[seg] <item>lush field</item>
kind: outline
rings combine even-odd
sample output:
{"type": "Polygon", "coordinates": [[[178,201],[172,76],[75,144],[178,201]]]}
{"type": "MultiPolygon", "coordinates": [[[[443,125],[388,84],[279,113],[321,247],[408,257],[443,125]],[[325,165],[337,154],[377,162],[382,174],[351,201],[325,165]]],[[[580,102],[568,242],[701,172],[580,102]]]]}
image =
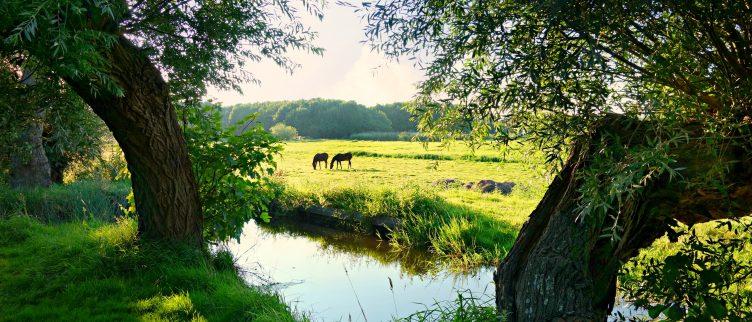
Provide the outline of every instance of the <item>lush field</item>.
{"type": "Polygon", "coordinates": [[[246,285],[234,269],[231,254],[208,255],[190,247],[154,244],[138,241],[136,237],[136,222],[132,219],[123,219],[113,223],[103,223],[99,220],[53,224],[43,224],[29,216],[17,215],[0,219],[0,321],[74,321],[78,320],[125,321],[233,321],[242,320],[265,321],[291,321],[295,320],[288,306],[277,296],[246,285]]]}
{"type": "Polygon", "coordinates": [[[366,215],[390,215],[410,220],[409,228],[399,234],[394,242],[404,245],[430,245],[438,254],[461,260],[455,262],[469,265],[494,262],[502,257],[510,247],[519,229],[542,196],[548,181],[543,167],[542,156],[529,150],[488,147],[473,150],[459,142],[446,148],[437,143],[353,141],[337,140],[288,142],[279,160],[277,178],[288,188],[281,199],[288,208],[316,204],[360,212],[366,215]],[[517,184],[510,195],[495,193],[486,194],[460,187],[445,188],[433,184],[437,181],[451,178],[463,182],[491,179],[497,181],[511,181],[517,184]],[[336,170],[324,169],[312,170],[312,155],[325,151],[331,156],[336,153],[350,152],[354,154],[352,169],[336,170]]]}

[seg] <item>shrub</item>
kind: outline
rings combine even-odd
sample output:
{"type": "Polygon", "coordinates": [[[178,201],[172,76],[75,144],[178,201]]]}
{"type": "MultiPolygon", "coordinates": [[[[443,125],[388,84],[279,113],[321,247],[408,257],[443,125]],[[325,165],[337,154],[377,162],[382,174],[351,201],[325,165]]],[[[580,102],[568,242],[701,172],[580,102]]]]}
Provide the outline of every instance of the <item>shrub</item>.
{"type": "Polygon", "coordinates": [[[281,140],[290,140],[294,139],[298,137],[298,133],[296,128],[282,123],[278,123],[273,126],[270,129],[271,134],[277,138],[281,140]]]}
{"type": "MultiPolygon", "coordinates": [[[[198,183],[204,213],[204,235],[208,241],[224,241],[231,238],[239,239],[244,224],[253,218],[260,218],[269,221],[268,207],[274,195],[268,185],[267,176],[273,174],[276,164],[272,158],[282,150],[277,140],[259,125],[248,127],[238,135],[238,126],[223,128],[222,124],[221,107],[207,104],[196,109],[187,109],[189,123],[184,130],[195,176],[198,183]]],[[[241,120],[241,124],[248,124],[246,120],[241,120]]]]}

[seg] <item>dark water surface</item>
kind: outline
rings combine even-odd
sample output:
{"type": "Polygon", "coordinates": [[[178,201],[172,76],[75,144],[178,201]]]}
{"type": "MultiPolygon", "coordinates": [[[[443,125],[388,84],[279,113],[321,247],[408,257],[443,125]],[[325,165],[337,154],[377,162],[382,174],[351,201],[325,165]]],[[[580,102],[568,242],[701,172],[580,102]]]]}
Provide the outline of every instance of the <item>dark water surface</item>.
{"type": "MultiPolygon", "coordinates": [[[[456,300],[459,291],[465,296],[472,296],[489,305],[493,304],[494,289],[492,280],[493,268],[485,267],[469,273],[458,273],[450,271],[436,263],[430,254],[423,252],[396,252],[384,242],[370,238],[305,224],[266,225],[260,226],[250,221],[245,229],[241,242],[229,245],[230,249],[238,258],[237,264],[247,271],[246,277],[252,284],[268,284],[298,311],[316,321],[389,321],[396,317],[404,317],[435,303],[456,300]]],[[[628,316],[634,315],[625,304],[616,308],[628,316]]]]}

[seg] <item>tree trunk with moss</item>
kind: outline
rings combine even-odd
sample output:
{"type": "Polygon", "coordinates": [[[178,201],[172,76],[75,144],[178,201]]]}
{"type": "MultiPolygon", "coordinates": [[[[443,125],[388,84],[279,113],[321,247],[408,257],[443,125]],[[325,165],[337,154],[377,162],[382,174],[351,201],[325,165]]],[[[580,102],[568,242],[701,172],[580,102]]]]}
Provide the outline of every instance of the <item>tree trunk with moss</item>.
{"type": "Polygon", "coordinates": [[[124,96],[120,97],[107,93],[92,94],[90,84],[80,80],[67,79],[67,81],[105,123],[112,132],[123,151],[130,173],[138,217],[138,228],[140,236],[153,239],[185,241],[198,246],[203,244],[202,231],[203,220],[197,185],[192,170],[186,144],[179,126],[168,88],[159,71],[143,52],[122,35],[105,55],[111,65],[109,75],[124,91],[124,96]]]}
{"type": "Polygon", "coordinates": [[[9,182],[12,188],[23,188],[48,187],[51,183],[50,164],[44,150],[42,139],[44,110],[40,108],[36,108],[25,125],[20,134],[20,143],[18,147],[22,150],[10,157],[10,175],[9,182]]]}
{"type": "MultiPolygon", "coordinates": [[[[583,176],[593,164],[593,155],[598,152],[604,142],[627,142],[632,146],[644,144],[637,122],[620,116],[609,117],[590,138],[575,147],[559,175],[553,180],[543,198],[522,228],[514,245],[495,275],[497,309],[512,321],[538,321],[567,320],[578,321],[605,320],[613,308],[616,294],[617,274],[623,263],[637,255],[638,251],[666,233],[676,221],[691,224],[724,218],[731,214],[742,216],[749,214],[752,204],[752,164],[743,149],[730,148],[722,158],[737,161],[730,170],[727,199],[721,191],[687,189],[685,184],[680,185],[664,175],[650,181],[638,197],[616,209],[609,210],[605,216],[581,215],[579,205],[582,195],[583,176]],[[614,218],[618,218],[621,229],[618,240],[602,236],[614,223],[614,218]],[[606,133],[614,139],[602,140],[606,133]]],[[[679,167],[687,167],[681,172],[686,181],[706,175],[711,171],[708,160],[714,156],[702,154],[697,142],[678,146],[674,152],[679,167]]]]}

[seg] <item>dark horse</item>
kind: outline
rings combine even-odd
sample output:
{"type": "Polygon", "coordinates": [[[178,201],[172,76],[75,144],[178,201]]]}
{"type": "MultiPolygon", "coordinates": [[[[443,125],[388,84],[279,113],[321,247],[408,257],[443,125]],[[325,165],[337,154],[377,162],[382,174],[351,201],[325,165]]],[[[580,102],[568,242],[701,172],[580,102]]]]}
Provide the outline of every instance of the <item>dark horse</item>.
{"type": "Polygon", "coordinates": [[[312,166],[313,164],[313,169],[316,170],[317,166],[320,162],[323,162],[324,163],[324,167],[323,165],[322,169],[326,167],[326,164],[328,160],[328,154],[326,153],[316,153],[313,159],[312,166]]]}
{"type": "Polygon", "coordinates": [[[334,169],[334,163],[337,162],[338,168],[342,168],[342,162],[347,160],[348,164],[348,168],[351,168],[351,164],[352,154],[348,152],[349,153],[337,154],[333,157],[330,165],[330,169],[334,169]]]}

